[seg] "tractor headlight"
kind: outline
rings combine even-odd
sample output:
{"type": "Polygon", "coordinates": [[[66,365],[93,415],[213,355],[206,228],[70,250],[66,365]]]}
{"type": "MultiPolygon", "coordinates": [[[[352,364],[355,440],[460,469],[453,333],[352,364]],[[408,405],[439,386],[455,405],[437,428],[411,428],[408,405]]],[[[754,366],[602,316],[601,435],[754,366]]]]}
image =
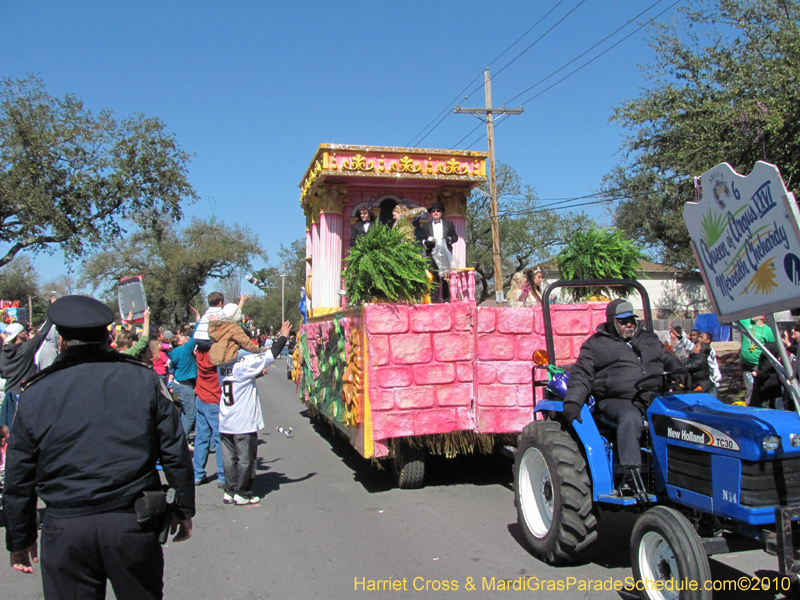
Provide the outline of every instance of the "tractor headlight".
{"type": "Polygon", "coordinates": [[[767,436],[762,440],[762,445],[763,449],[768,451],[772,451],[780,449],[781,445],[781,438],[777,436],[767,436]]]}

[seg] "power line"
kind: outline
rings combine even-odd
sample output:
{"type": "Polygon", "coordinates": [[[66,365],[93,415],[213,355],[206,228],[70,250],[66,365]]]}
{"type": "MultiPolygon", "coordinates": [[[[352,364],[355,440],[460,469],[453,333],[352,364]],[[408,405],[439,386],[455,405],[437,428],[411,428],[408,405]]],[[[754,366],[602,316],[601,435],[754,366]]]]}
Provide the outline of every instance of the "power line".
{"type": "MultiPolygon", "coordinates": [[[[451,114],[450,110],[453,105],[460,100],[462,95],[483,73],[479,73],[439,114],[406,144],[410,147],[419,144],[447,118],[451,114]],[[440,120],[421,139],[417,140],[436,119],[440,120]]],[[[550,10],[529,28],[526,32],[510,45],[499,55],[495,59],[488,64],[490,66],[506,53],[533,29],[565,0],[559,0],[550,10]]],[[[469,98],[475,91],[474,91],[463,99],[469,98]]],[[[482,89],[480,85],[476,90],[482,89]]],[[[513,61],[520,56],[518,55],[513,61]]]]}
{"type": "MultiPolygon", "coordinates": [[[[610,202],[614,200],[597,200],[597,201],[581,203],[573,205],[567,206],[562,206],[557,210],[567,210],[580,207],[601,204],[605,204],[610,202]]],[[[548,207],[543,207],[532,210],[530,214],[532,214],[551,211],[552,209],[548,207]]]]}
{"type": "MultiPolygon", "coordinates": [[[[551,85],[519,104],[523,106],[551,89],[593,62],[626,40],[651,23],[651,22],[679,4],[681,0],[678,0],[662,11],[649,19],[643,24],[593,58],[584,63],[551,85]]],[[[541,80],[506,102],[506,104],[510,102],[531,89],[539,85],[577,60],[608,39],[625,27],[631,22],[664,0],[659,0],[644,11],[631,19],[611,34],[572,60],[548,75],[541,80]]],[[[485,134],[479,137],[467,146],[467,150],[484,138],[485,134]]]]}
{"type": "MultiPolygon", "coordinates": [[[[628,199],[635,199],[648,196],[650,193],[640,196],[622,196],[614,198],[597,200],[590,202],[585,202],[567,206],[561,206],[556,210],[560,211],[601,204],[606,204],[617,200],[628,199]]],[[[552,206],[546,207],[537,207],[521,211],[506,211],[499,216],[503,217],[516,216],[530,214],[535,214],[547,212],[553,212],[552,206]]],[[[474,222],[474,225],[480,225],[485,222],[490,220],[488,216],[474,222]]]]}
{"type": "MultiPolygon", "coordinates": [[[[609,190],[597,192],[581,196],[573,197],[545,198],[532,198],[533,201],[540,202],[551,202],[555,204],[565,201],[570,201],[599,198],[601,197],[607,200],[643,198],[655,194],[667,194],[660,190],[654,190],[637,194],[631,195],[624,193],[630,191],[636,191],[636,187],[620,186],[615,186],[609,190]]],[[[527,197],[523,194],[500,194],[498,198],[524,199],[527,197]]]]}
{"type": "Polygon", "coordinates": [[[657,0],[657,1],[634,17],[630,19],[622,25],[604,38],[570,61],[548,75],[530,87],[524,90],[515,96],[509,99],[506,103],[509,103],[531,90],[582,57],[612,37],[631,23],[663,1],[664,0],[657,0]]]}
{"type": "Polygon", "coordinates": [[[614,188],[613,193],[605,191],[578,197],[545,199],[537,198],[533,199],[538,202],[550,202],[545,206],[549,207],[577,200],[584,200],[600,198],[604,201],[614,201],[622,199],[628,199],[643,198],[655,194],[663,193],[658,190],[655,190],[634,195],[624,194],[625,190],[633,190],[633,188],[614,188]]]}
{"type": "MultiPolygon", "coordinates": [[[[503,217],[516,216],[528,214],[535,214],[547,212],[555,212],[551,209],[538,207],[524,211],[512,212],[506,212],[499,216],[503,217]]],[[[574,208],[579,208],[584,206],[588,206],[607,203],[609,201],[603,200],[598,200],[600,201],[588,202],[569,206],[561,207],[557,210],[568,210],[574,208]]],[[[489,216],[474,222],[472,226],[480,225],[490,220],[489,216]]]]}
{"type": "MultiPolygon", "coordinates": [[[[443,110],[444,114],[434,127],[429,130],[423,137],[416,141],[412,140],[413,141],[406,144],[407,147],[416,147],[420,144],[448,117],[451,113],[449,105],[444,111],[443,110]]],[[[434,119],[434,120],[443,114],[439,113],[434,119]]],[[[425,129],[422,130],[424,133],[425,129]]]]}
{"type": "MultiPolygon", "coordinates": [[[[483,123],[479,123],[476,127],[471,130],[462,138],[457,142],[450,148],[451,150],[456,148],[465,138],[469,136],[473,133],[479,128],[483,125],[483,123]]],[[[481,139],[487,135],[483,133],[481,139]]],[[[498,123],[501,122],[502,119],[498,119],[498,123]]]]}
{"type": "Polygon", "coordinates": [[[586,202],[565,206],[565,204],[587,198],[577,198],[567,199],[549,204],[534,207],[534,208],[517,211],[510,211],[503,214],[510,216],[513,215],[534,214],[533,213],[549,211],[557,207],[558,210],[561,210],[599,204],[615,202],[621,200],[629,200],[641,198],[645,198],[657,192],[649,192],[645,194],[633,196],[619,195],[621,196],[612,196],[586,202]]]}
{"type": "Polygon", "coordinates": [[[543,20],[556,8],[561,4],[562,4],[564,0],[559,0],[552,8],[515,41],[503,51],[503,52],[490,62],[488,66],[490,67],[515,45],[533,29],[543,20]]]}
{"type": "Polygon", "coordinates": [[[482,71],[453,99],[440,113],[417,134],[412,139],[406,146],[411,147],[415,144],[420,144],[445,118],[451,114],[451,106],[461,98],[461,96],[474,82],[476,80],[482,76],[482,71]],[[437,119],[442,116],[443,113],[444,115],[434,127],[421,139],[415,142],[416,138],[418,137],[437,119]]]}
{"type": "MultiPolygon", "coordinates": [[[[577,5],[552,26],[521,52],[494,74],[491,79],[492,79],[498,75],[545,37],[583,4],[587,0],[581,0],[578,5],[577,5]]],[[[483,87],[484,86],[480,86],[468,94],[467,98],[483,87]]]]}
{"type": "MultiPolygon", "coordinates": [[[[558,201],[543,206],[538,205],[528,209],[504,211],[501,216],[507,217],[553,211],[558,204],[557,210],[566,210],[600,204],[606,204],[622,200],[632,200],[647,197],[661,192],[655,191],[637,195],[616,195],[604,197],[597,200],[564,206],[564,204],[578,200],[597,198],[599,196],[605,196],[602,192],[585,196],[560,199],[553,199],[558,201]]],[[[477,222],[479,223],[489,219],[488,217],[477,222]]],[[[536,201],[543,200],[537,198],[536,201]]]]}
{"type": "MultiPolygon", "coordinates": [[[[455,144],[449,149],[454,150],[459,144],[476,130],[481,127],[482,123],[479,123],[476,127],[471,130],[455,144]]],[[[494,122],[494,126],[496,126],[504,121],[509,115],[507,114],[502,114],[498,119],[498,120],[494,122]]],[[[483,133],[479,139],[483,139],[488,134],[483,133]]]]}
{"type": "Polygon", "coordinates": [[[523,102],[521,106],[531,101],[554,87],[596,60],[635,34],[649,24],[655,19],[667,12],[681,2],[681,0],[677,0],[663,11],[651,18],[632,32],[596,56],[548,87],[523,102]]]}

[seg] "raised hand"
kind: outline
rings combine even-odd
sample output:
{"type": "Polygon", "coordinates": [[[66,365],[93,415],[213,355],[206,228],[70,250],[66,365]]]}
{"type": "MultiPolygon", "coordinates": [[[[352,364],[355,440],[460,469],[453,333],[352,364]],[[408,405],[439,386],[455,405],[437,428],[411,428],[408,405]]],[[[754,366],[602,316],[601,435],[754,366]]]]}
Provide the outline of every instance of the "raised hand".
{"type": "Polygon", "coordinates": [[[280,329],[280,336],[284,337],[288,337],[288,335],[292,327],[292,323],[288,320],[282,324],[282,325],[280,329]]]}

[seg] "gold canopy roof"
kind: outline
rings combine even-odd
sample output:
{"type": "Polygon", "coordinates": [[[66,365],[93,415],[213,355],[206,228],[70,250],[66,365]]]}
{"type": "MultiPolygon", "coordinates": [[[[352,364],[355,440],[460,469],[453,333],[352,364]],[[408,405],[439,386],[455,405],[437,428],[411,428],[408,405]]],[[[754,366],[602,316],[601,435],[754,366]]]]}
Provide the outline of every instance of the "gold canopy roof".
{"type": "Polygon", "coordinates": [[[460,187],[471,188],[487,180],[485,160],[489,154],[485,152],[454,150],[350,145],[321,144],[299,184],[301,191],[301,204],[306,205],[309,196],[315,194],[318,187],[324,183],[343,183],[353,186],[361,184],[376,185],[442,187],[460,187]]]}

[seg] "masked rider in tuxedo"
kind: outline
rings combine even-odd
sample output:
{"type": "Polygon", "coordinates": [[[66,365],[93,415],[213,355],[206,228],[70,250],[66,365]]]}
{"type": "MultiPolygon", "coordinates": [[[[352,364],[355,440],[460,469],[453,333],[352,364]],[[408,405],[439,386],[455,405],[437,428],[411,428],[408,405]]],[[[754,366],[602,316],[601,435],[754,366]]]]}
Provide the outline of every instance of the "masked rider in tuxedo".
{"type": "Polygon", "coordinates": [[[432,220],[422,226],[423,242],[427,250],[434,283],[441,283],[442,297],[443,302],[450,302],[450,287],[447,278],[441,279],[439,275],[439,267],[436,263],[432,255],[434,249],[438,240],[445,240],[448,249],[452,254],[452,246],[458,239],[454,224],[450,221],[443,219],[444,208],[439,202],[435,202],[429,210],[432,220]]]}

